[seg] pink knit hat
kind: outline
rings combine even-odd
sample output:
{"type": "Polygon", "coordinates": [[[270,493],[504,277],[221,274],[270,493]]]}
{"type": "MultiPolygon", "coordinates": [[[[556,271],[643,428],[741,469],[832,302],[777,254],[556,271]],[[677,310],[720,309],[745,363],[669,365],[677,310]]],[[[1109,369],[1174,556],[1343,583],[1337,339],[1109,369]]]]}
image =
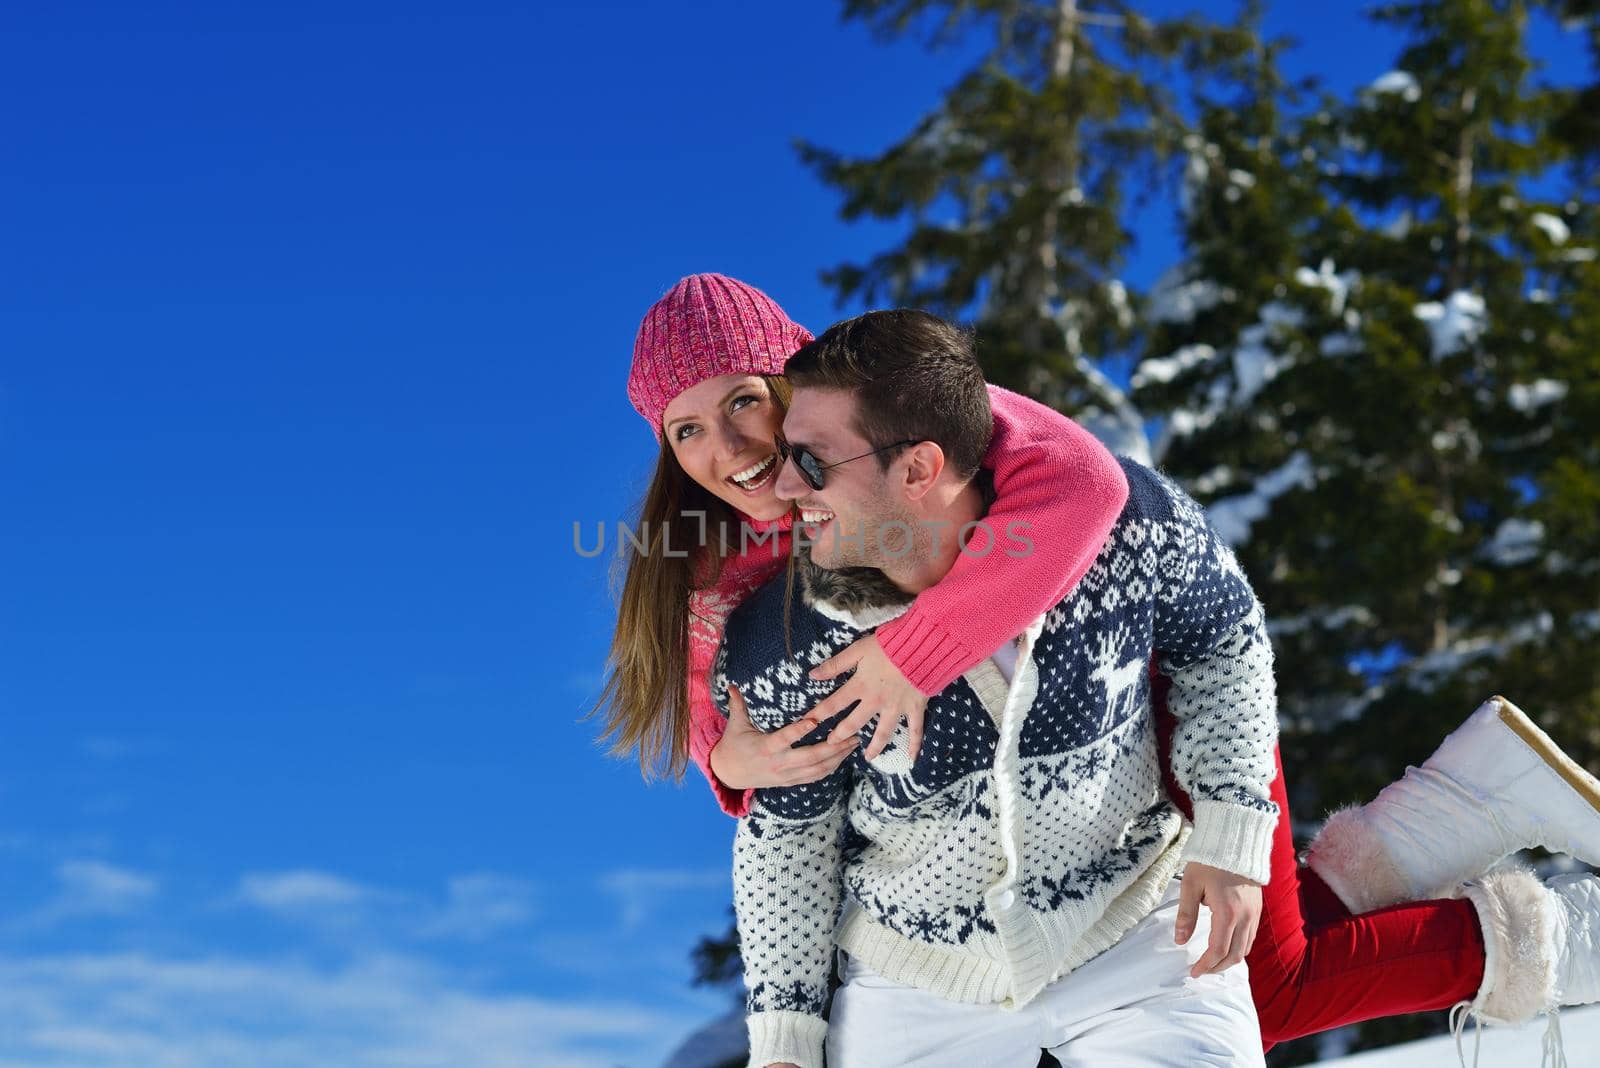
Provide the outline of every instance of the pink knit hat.
{"type": "Polygon", "coordinates": [[[752,286],[719,274],[695,274],[678,281],[645,315],[636,337],[627,390],[630,401],[660,439],[665,408],[679,393],[710,378],[727,374],[780,375],[787,358],[814,338],[806,329],[793,322],[771,298],[752,286]]]}

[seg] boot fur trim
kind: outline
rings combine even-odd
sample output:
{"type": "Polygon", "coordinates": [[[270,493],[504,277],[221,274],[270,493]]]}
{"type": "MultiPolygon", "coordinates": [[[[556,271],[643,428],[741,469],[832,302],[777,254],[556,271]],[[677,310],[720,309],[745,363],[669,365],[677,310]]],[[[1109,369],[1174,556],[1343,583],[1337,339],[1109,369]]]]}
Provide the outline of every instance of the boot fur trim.
{"type": "Polygon", "coordinates": [[[1491,873],[1463,887],[1461,892],[1475,907],[1482,926],[1485,949],[1484,980],[1471,1008],[1487,1023],[1518,1026],[1555,1004],[1557,948],[1554,944],[1556,920],[1549,895],[1533,872],[1510,866],[1491,873]]]}
{"type": "Polygon", "coordinates": [[[1330,815],[1310,846],[1307,864],[1329,887],[1352,914],[1359,914],[1418,898],[1417,891],[1389,856],[1380,837],[1370,830],[1360,805],[1339,809],[1330,815]]]}

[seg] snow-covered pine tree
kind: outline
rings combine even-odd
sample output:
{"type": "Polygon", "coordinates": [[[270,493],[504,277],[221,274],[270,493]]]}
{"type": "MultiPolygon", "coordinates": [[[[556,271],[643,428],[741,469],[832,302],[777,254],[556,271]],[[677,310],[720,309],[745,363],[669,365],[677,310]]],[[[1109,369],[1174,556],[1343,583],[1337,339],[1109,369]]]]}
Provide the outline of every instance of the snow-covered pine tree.
{"type": "Polygon", "coordinates": [[[987,377],[1070,411],[1116,447],[1135,455],[1145,454],[1144,421],[1104,362],[1126,353],[1136,323],[1130,297],[1117,272],[1133,237],[1124,225],[1131,200],[1157,190],[1164,160],[1176,159],[1186,132],[1180,91],[1188,81],[1228,76],[1234,62],[1254,45],[1251,19],[1224,26],[1195,17],[1153,21],[1119,0],[1083,6],[1076,0],[846,0],[845,18],[865,22],[887,37],[928,30],[936,43],[981,33],[988,49],[982,61],[963,74],[907,136],[872,158],[849,158],[809,143],[801,146],[802,158],[843,195],[842,215],[905,220],[910,229],[901,243],[862,264],[843,264],[824,274],[843,302],[852,298],[923,307],[976,326],[987,377]]]}
{"type": "MultiPolygon", "coordinates": [[[[1161,418],[1155,457],[1199,495],[1236,547],[1272,618],[1289,781],[1297,814],[1313,819],[1340,801],[1363,800],[1426,752],[1486,694],[1512,695],[1592,766],[1600,744],[1600,567],[1600,335],[1600,276],[1595,272],[1597,128],[1578,95],[1540,87],[1523,41],[1528,13],[1518,4],[1446,0],[1386,7],[1375,16],[1405,29],[1410,39],[1396,66],[1343,106],[1331,101],[1285,117],[1267,57],[1244,96],[1208,104],[1190,147],[1183,202],[1186,261],[1161,281],[1145,308],[1150,354],[1134,373],[1134,403],[1161,418]]],[[[1390,1044],[1442,1026],[1439,1021],[1394,1019],[1361,1026],[1352,1048],[1390,1044]]],[[[1319,1044],[1314,1038],[1273,1050],[1273,1065],[1310,1063],[1319,1044]]]]}
{"type": "Polygon", "coordinates": [[[1538,84],[1525,44],[1527,5],[1499,0],[1425,0],[1378,8],[1373,17],[1405,30],[1410,40],[1395,66],[1348,102],[1283,121],[1265,105],[1211,109],[1191,152],[1187,263],[1153,296],[1155,357],[1139,366],[1135,401],[1165,415],[1159,459],[1203,497],[1233,540],[1272,617],[1290,780],[1302,815],[1367,796],[1416,761],[1486,695],[1504,691],[1544,723],[1583,760],[1600,754],[1600,514],[1597,314],[1592,205],[1557,178],[1565,149],[1550,133],[1565,97],[1538,84]]]}
{"type": "Polygon", "coordinates": [[[1530,465],[1543,473],[1537,521],[1542,522],[1553,557],[1545,563],[1551,610],[1561,631],[1560,655],[1540,664],[1555,675],[1547,685],[1565,693],[1568,706],[1587,710],[1588,757],[1600,750],[1600,1],[1562,0],[1554,9],[1565,31],[1584,35],[1590,60],[1586,84],[1555,94],[1558,108],[1550,129],[1564,165],[1563,181],[1554,184],[1561,205],[1531,220],[1542,233],[1537,296],[1555,320],[1549,336],[1550,360],[1542,376],[1548,381],[1520,394],[1527,402],[1552,401],[1537,412],[1538,433],[1549,435],[1545,442],[1533,437],[1527,449],[1538,456],[1530,465]],[[1569,670],[1574,664],[1587,666],[1587,673],[1569,670]]]}

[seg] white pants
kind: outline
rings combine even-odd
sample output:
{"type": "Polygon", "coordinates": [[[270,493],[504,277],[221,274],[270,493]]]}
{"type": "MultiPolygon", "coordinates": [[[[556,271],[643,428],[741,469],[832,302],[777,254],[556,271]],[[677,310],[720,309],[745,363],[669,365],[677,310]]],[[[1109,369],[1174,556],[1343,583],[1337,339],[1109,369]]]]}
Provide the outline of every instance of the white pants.
{"type": "Polygon", "coordinates": [[[1196,930],[1186,947],[1174,944],[1173,934],[1178,905],[1178,883],[1174,881],[1161,905],[1109,949],[1044,989],[1037,998],[1018,1011],[955,1002],[881,978],[851,958],[831,1011],[826,1051],[828,1068],[973,1068],[1036,1068],[1041,1050],[1047,1050],[1067,1068],[1262,1066],[1264,1062],[1258,1021],[1244,964],[1193,980],[1187,972],[1205,951],[1209,934],[1209,910],[1202,906],[1196,930]]]}

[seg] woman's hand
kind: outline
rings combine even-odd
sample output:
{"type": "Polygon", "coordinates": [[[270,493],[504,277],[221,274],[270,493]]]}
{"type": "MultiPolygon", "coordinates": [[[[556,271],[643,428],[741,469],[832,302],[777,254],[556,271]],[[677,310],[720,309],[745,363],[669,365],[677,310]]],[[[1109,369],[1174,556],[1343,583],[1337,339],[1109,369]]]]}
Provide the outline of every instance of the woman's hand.
{"type": "Polygon", "coordinates": [[[816,781],[830,774],[857,746],[858,740],[853,734],[841,740],[825,740],[819,743],[796,748],[794,744],[818,727],[820,720],[807,716],[771,733],[760,731],[750,722],[746,705],[737,688],[729,685],[729,719],[727,729],[708,757],[712,770],[724,785],[735,790],[791,786],[816,781]]]}
{"type": "Polygon", "coordinates": [[[810,676],[815,679],[830,679],[854,668],[854,675],[806,715],[821,723],[858,700],[858,707],[831,731],[830,740],[852,737],[876,715],[878,724],[865,754],[869,760],[878,756],[887,745],[901,719],[906,720],[908,732],[908,759],[914,762],[920,749],[927,697],[909,682],[882,650],[875,635],[868,634],[812,669],[810,676]]]}

